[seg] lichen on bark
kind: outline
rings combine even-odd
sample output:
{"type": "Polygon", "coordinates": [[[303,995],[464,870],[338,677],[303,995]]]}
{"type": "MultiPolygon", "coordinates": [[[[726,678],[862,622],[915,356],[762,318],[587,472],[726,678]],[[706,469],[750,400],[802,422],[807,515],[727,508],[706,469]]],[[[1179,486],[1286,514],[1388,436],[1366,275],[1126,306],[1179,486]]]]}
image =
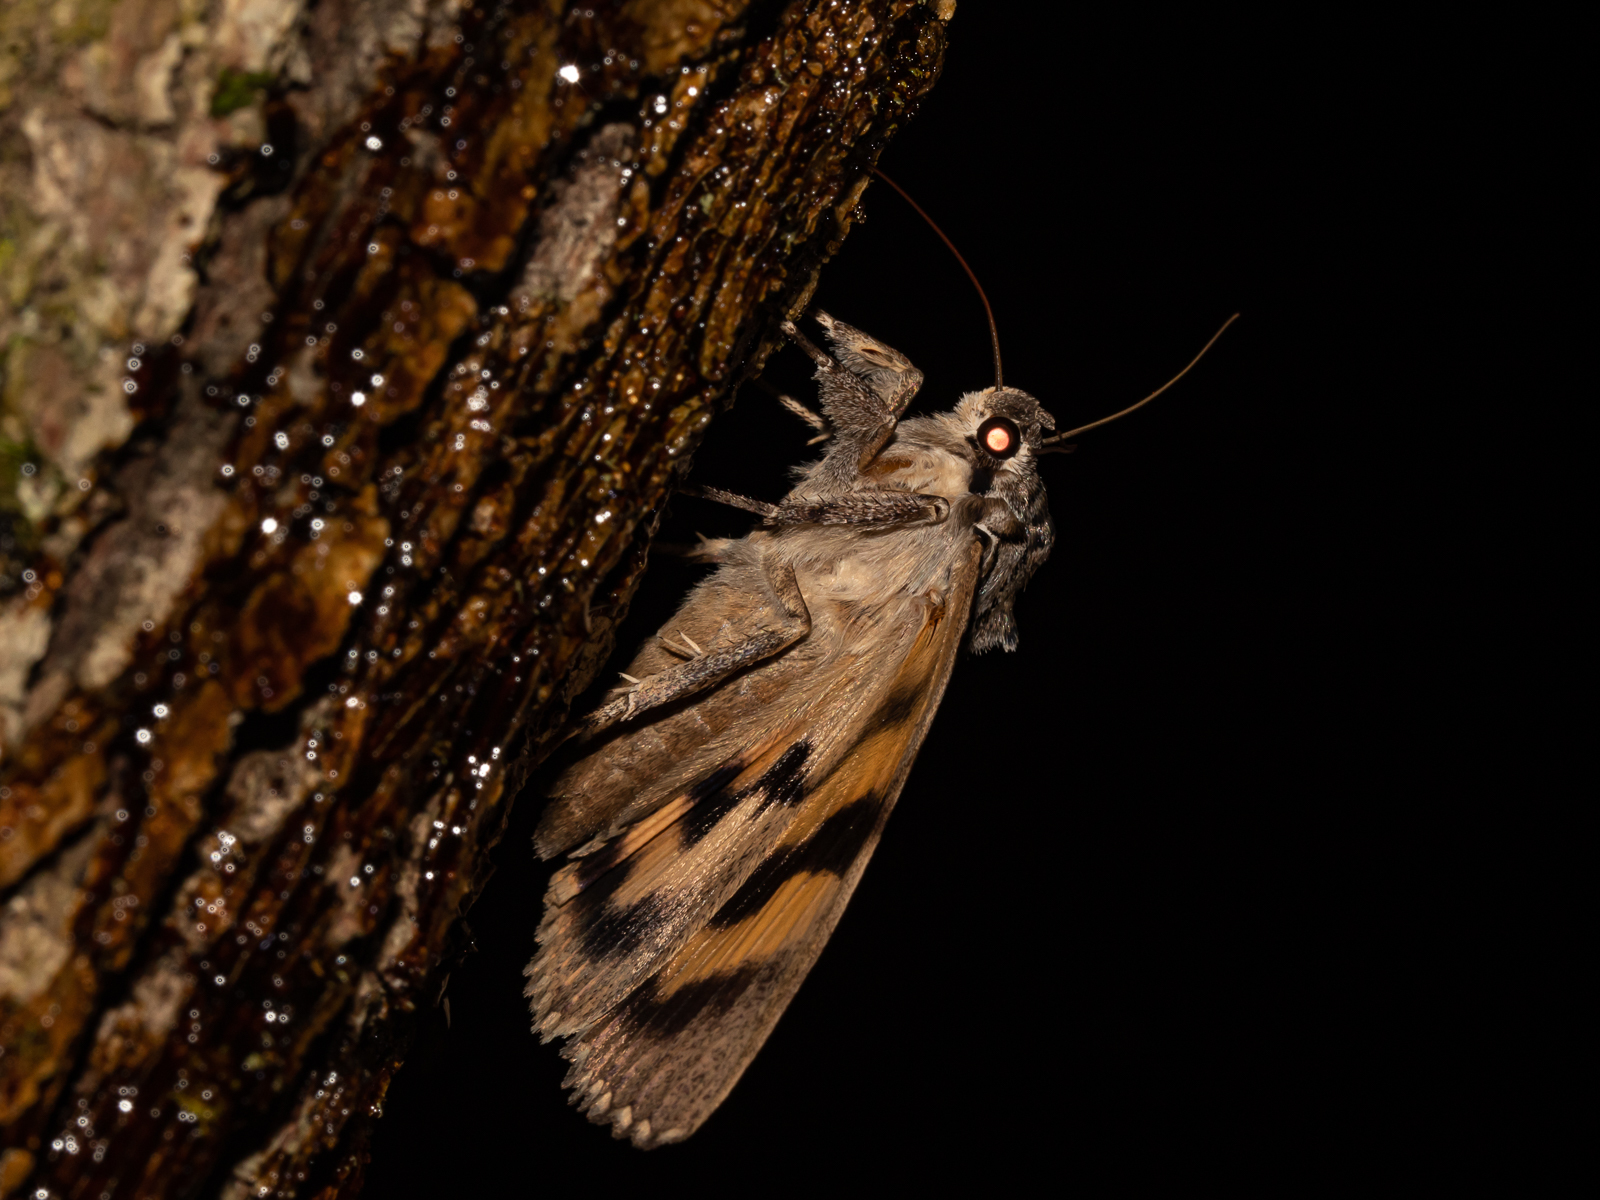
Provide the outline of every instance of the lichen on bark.
{"type": "Polygon", "coordinates": [[[1,118],[19,157],[2,165],[8,238],[34,256],[0,312],[7,338],[5,426],[17,463],[6,565],[14,581],[0,620],[0,884],[9,890],[0,941],[0,1115],[8,1147],[0,1183],[72,1194],[353,1194],[367,1129],[403,1056],[419,1006],[435,1003],[453,955],[452,928],[481,885],[506,810],[601,660],[643,568],[654,516],[714,413],[773,348],[778,318],[799,310],[844,235],[876,155],[938,76],[949,10],[898,0],[799,0],[786,6],[707,0],[458,8],[451,3],[123,0],[49,16],[7,64],[1,118]],[[158,209],[138,190],[102,202],[140,235],[108,259],[76,149],[142,162],[182,195],[158,209]],[[50,425],[109,398],[119,407],[89,436],[50,425]],[[67,298],[54,326],[43,318],[52,287],[67,298]],[[70,181],[56,210],[41,179],[70,181]]]}

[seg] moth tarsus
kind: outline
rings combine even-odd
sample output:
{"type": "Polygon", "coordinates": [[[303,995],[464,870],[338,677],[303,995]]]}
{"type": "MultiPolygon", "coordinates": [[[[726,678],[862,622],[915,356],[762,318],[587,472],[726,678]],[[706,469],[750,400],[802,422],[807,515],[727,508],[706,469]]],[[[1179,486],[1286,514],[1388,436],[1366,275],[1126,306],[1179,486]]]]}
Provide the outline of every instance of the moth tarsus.
{"type": "Polygon", "coordinates": [[[828,435],[826,449],[777,505],[701,486],[696,494],[755,513],[762,523],[744,538],[705,540],[699,557],[717,566],[627,667],[637,684],[583,721],[584,738],[605,737],[559,777],[534,839],[541,857],[570,856],[550,883],[527,991],[541,1038],[563,1038],[572,1098],[589,1117],[645,1148],[690,1136],[721,1102],[761,1046],[820,952],[864,869],[934,715],[959,649],[1015,648],[1015,595],[1048,554],[1054,538],[1036,460],[1055,422],[1028,393],[996,386],[966,395],[947,413],[901,419],[923,377],[903,354],[819,311],[831,356],[786,323],[785,330],[815,362],[822,412],[801,418],[828,435]]]}
{"type": "Polygon", "coordinates": [[[780,510],[778,506],[721,489],[703,486],[699,487],[685,486],[678,489],[682,494],[703,499],[757,514],[765,518],[776,516],[780,510]]]}
{"type": "Polygon", "coordinates": [[[811,445],[827,439],[830,433],[826,419],[806,405],[774,387],[764,379],[757,377],[749,381],[778,401],[781,406],[813,428],[820,431],[819,435],[805,444],[811,445]]]}
{"type": "Polygon", "coordinates": [[[820,432],[818,436],[808,441],[808,445],[817,443],[828,438],[831,434],[826,421],[822,416],[790,397],[780,394],[777,399],[788,410],[798,416],[820,432]]]}

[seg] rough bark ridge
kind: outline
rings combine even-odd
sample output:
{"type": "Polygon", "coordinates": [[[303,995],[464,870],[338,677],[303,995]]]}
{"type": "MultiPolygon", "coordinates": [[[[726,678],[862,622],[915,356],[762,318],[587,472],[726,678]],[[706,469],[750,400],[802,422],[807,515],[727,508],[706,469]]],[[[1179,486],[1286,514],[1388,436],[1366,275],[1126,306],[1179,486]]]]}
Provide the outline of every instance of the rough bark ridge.
{"type": "Polygon", "coordinates": [[[670,0],[459,7],[450,0],[21,0],[0,28],[0,330],[5,347],[0,446],[0,1040],[0,1195],[350,1195],[359,1189],[366,1132],[409,1040],[417,1007],[435,1003],[452,959],[451,928],[478,889],[509,804],[599,662],[642,570],[654,513],[729,387],[761,365],[781,315],[798,312],[848,227],[871,164],[937,77],[951,5],[891,0],[670,0]]]}

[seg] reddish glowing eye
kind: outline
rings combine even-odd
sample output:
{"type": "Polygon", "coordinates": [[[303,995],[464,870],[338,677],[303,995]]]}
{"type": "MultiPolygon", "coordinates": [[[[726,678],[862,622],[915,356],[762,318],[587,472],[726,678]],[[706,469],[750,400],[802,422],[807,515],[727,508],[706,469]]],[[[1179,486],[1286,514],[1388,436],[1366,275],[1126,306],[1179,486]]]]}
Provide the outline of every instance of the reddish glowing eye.
{"type": "Polygon", "coordinates": [[[1016,426],[1010,421],[1002,417],[992,417],[983,423],[978,430],[978,441],[988,453],[997,458],[1008,458],[1015,454],[1020,445],[1020,433],[1016,426]]]}

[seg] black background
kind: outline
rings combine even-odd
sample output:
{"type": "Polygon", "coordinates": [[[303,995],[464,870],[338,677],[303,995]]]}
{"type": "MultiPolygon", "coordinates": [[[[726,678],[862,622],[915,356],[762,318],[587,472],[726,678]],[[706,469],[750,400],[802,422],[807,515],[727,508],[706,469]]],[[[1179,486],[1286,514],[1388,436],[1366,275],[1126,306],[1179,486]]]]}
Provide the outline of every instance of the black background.
{"type": "MultiPolygon", "coordinates": [[[[1438,48],[1427,33],[1302,18],[1278,27],[1131,13],[1117,21],[1056,15],[1056,6],[961,4],[942,81],[881,164],[945,227],[986,285],[999,325],[1008,384],[1033,392],[1063,423],[1080,424],[1127,405],[1174,375],[1233,311],[1243,316],[1186,380],[1151,406],[1044,464],[1059,541],[1020,603],[1021,651],[964,659],[849,913],[774,1035],[723,1107],[689,1143],[642,1155],[565,1108],[558,1056],[531,1037],[519,970],[531,954],[545,873],[528,849],[538,798],[520,800],[492,882],[469,918],[478,950],[451,978],[451,1027],[437,1011],[391,1093],[370,1166],[370,1195],[514,1194],[626,1186],[712,1192],[922,1181],[1021,1186],[1035,1173],[1098,1191],[1263,1180],[1301,1195],[1360,1180],[1481,1181],[1527,1091],[1539,1033],[1509,1019],[1508,978],[1537,991],[1553,969],[1531,947],[1516,799],[1497,788],[1519,715],[1497,687],[1534,634],[1461,599],[1523,569],[1518,529],[1501,504],[1519,443],[1472,407],[1489,374],[1477,339],[1510,301],[1489,282],[1527,251],[1505,236],[1494,180],[1519,169],[1515,123],[1476,66],[1438,48]],[[1495,736],[1479,736],[1480,703],[1500,712],[1495,736]]],[[[899,197],[877,185],[816,300],[911,356],[928,377],[917,407],[940,408],[993,380],[981,305],[955,262],[899,197]]],[[[808,432],[750,387],[698,455],[694,479],[775,500],[808,432]]],[[[695,573],[658,556],[621,643],[625,654],[669,613],[695,573]]],[[[679,497],[661,537],[739,532],[738,514],[679,497]]],[[[802,398],[814,395],[798,353],[781,352],[766,377],[802,398]]]]}

